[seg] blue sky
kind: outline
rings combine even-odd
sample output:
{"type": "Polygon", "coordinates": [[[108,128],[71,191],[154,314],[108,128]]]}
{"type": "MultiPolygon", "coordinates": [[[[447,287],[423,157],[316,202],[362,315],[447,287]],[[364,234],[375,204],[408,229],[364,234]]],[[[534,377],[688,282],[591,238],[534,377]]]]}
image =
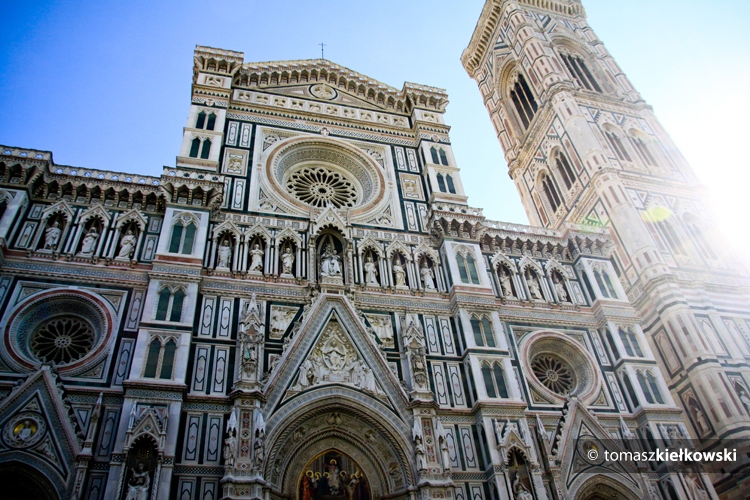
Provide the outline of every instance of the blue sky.
{"type": "MultiPolygon", "coordinates": [[[[35,1],[15,2],[5,5],[0,40],[0,104],[4,116],[0,126],[0,144],[51,150],[57,163],[159,176],[162,165],[174,165],[189,107],[193,49],[198,44],[245,52],[247,62],[319,58],[321,41],[326,43],[326,58],[400,89],[406,81],[446,88],[451,99],[446,117],[470,205],[483,208],[487,218],[526,224],[527,220],[476,86],[461,67],[459,56],[468,43],[482,7],[482,0],[398,2],[389,0],[374,2],[311,1],[267,2],[249,0],[104,2],[83,0],[50,2],[35,1]]],[[[645,0],[583,0],[590,23],[714,195],[721,225],[747,229],[745,200],[750,179],[748,155],[739,149],[746,141],[744,118],[750,114],[750,98],[747,88],[750,77],[750,1],[645,0]]],[[[749,247],[750,238],[732,237],[736,244],[749,247]]]]}

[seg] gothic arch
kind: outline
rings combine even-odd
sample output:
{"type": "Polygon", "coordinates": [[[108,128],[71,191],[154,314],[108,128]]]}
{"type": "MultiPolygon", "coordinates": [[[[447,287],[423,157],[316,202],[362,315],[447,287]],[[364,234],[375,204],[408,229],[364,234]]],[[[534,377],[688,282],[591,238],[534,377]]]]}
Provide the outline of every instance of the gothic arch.
{"type": "Polygon", "coordinates": [[[637,500],[645,497],[644,492],[636,489],[633,484],[629,484],[623,481],[611,474],[597,474],[592,476],[588,475],[581,476],[585,480],[573,482],[568,491],[570,498],[577,500],[601,500],[609,498],[616,498],[626,500],[637,500]]]}
{"type": "Polygon", "coordinates": [[[391,410],[377,399],[346,387],[329,386],[315,389],[297,397],[304,398],[304,404],[287,404],[269,418],[266,425],[269,430],[266,441],[269,452],[265,473],[271,487],[280,494],[294,496],[302,469],[313,457],[331,448],[344,452],[363,466],[368,480],[372,481],[373,497],[405,494],[407,489],[415,484],[416,471],[411,459],[410,427],[404,422],[397,419],[391,410]]]}

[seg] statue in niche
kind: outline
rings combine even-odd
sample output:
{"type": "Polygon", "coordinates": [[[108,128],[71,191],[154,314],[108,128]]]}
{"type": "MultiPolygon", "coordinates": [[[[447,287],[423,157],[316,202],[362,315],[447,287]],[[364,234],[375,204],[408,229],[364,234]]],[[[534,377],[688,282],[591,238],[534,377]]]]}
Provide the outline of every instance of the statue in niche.
{"type": "Polygon", "coordinates": [[[281,258],[282,264],[282,276],[286,275],[294,277],[293,266],[295,257],[290,246],[286,246],[281,258]]]}
{"type": "Polygon", "coordinates": [[[46,229],[45,234],[45,239],[44,250],[54,250],[58,243],[62,232],[60,225],[56,220],[51,226],[46,229]]]}
{"type": "Polygon", "coordinates": [[[556,293],[560,302],[568,302],[568,295],[565,289],[564,281],[558,278],[556,274],[553,274],[553,281],[556,293]]]}
{"type": "Polygon", "coordinates": [[[223,454],[225,462],[225,467],[234,467],[235,463],[235,459],[236,437],[230,434],[230,435],[225,441],[224,451],[223,454]]]}
{"type": "Polygon", "coordinates": [[[145,469],[144,463],[139,463],[135,469],[131,469],[131,476],[128,482],[128,488],[126,500],[147,500],[149,496],[150,484],[150,480],[149,471],[145,469]]]}
{"type": "Polygon", "coordinates": [[[521,480],[520,476],[517,472],[515,478],[513,482],[513,492],[515,500],[534,500],[533,495],[529,491],[521,480]]]}
{"type": "Polygon", "coordinates": [[[371,255],[367,255],[367,260],[364,266],[365,274],[365,281],[367,285],[380,286],[378,279],[377,265],[373,260],[371,255]]]}
{"type": "Polygon", "coordinates": [[[687,487],[688,492],[691,498],[695,500],[707,500],[710,498],[708,494],[705,490],[702,482],[699,476],[693,471],[692,471],[687,474],[685,479],[687,487]]]}
{"type": "Polygon", "coordinates": [[[434,275],[432,269],[428,266],[426,258],[425,259],[420,270],[420,274],[422,279],[425,290],[434,290],[435,288],[434,275]]]}
{"type": "Polygon", "coordinates": [[[254,456],[254,467],[258,470],[262,469],[263,463],[265,459],[265,445],[264,447],[265,430],[259,429],[256,433],[256,437],[253,444],[254,456]]]}
{"type": "Polygon", "coordinates": [[[92,226],[86,234],[86,236],[84,237],[79,255],[86,256],[91,256],[96,249],[96,244],[100,236],[96,226],[92,226]]]}
{"type": "Polygon", "coordinates": [[[405,288],[406,284],[405,280],[406,274],[403,267],[402,263],[401,258],[397,256],[393,263],[393,270],[395,282],[395,286],[398,288],[405,288]]]}
{"type": "Polygon", "coordinates": [[[710,427],[704,414],[697,406],[697,405],[691,402],[690,409],[693,415],[698,428],[699,434],[702,435],[706,434],[710,429],[710,427]]]}
{"type": "Polygon", "coordinates": [[[122,237],[120,249],[116,259],[126,260],[131,258],[134,252],[136,243],[136,237],[132,229],[128,229],[127,233],[122,237]]]}
{"type": "Polygon", "coordinates": [[[321,276],[325,277],[334,276],[341,276],[341,258],[336,251],[332,244],[329,242],[326,246],[321,256],[321,276]]]}
{"type": "Polygon", "coordinates": [[[415,417],[412,431],[412,435],[415,447],[415,453],[417,460],[418,470],[425,470],[427,467],[425,456],[425,446],[424,448],[421,426],[417,417],[415,417]]]}
{"type": "Polygon", "coordinates": [[[428,380],[424,352],[423,348],[420,347],[415,349],[411,350],[411,365],[413,380],[415,385],[414,389],[422,389],[428,387],[428,380]]]}
{"type": "Polygon", "coordinates": [[[216,268],[219,269],[229,269],[229,264],[231,259],[231,255],[232,251],[227,238],[224,238],[218,250],[218,262],[216,268]]]}
{"type": "Polygon", "coordinates": [[[511,277],[505,267],[501,266],[499,274],[501,288],[503,297],[510,298],[515,298],[512,287],[511,277]]]}
{"type": "Polygon", "coordinates": [[[264,252],[260,247],[260,245],[256,243],[250,253],[251,257],[251,262],[249,268],[250,272],[255,272],[262,273],[264,266],[263,262],[264,252]]]}
{"type": "Polygon", "coordinates": [[[531,271],[527,269],[526,275],[526,279],[531,297],[532,299],[539,300],[544,300],[541,292],[541,288],[538,280],[535,274],[531,271]]]}

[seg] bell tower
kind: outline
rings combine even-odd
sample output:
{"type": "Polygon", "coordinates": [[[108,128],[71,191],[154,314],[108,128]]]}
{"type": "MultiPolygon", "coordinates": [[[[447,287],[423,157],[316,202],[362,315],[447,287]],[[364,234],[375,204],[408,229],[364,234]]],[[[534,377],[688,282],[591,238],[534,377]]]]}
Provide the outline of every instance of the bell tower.
{"type": "MultiPolygon", "coordinates": [[[[510,176],[515,183],[532,224],[558,228],[608,227],[615,246],[612,259],[616,272],[636,309],[675,397],[686,412],[694,439],[747,436],[750,422],[750,365],[750,324],[747,274],[716,230],[704,188],[652,112],[588,24],[580,0],[487,0],[461,63],[477,84],[506,156],[510,176]]],[[[621,359],[629,353],[612,353],[621,359]]]]}

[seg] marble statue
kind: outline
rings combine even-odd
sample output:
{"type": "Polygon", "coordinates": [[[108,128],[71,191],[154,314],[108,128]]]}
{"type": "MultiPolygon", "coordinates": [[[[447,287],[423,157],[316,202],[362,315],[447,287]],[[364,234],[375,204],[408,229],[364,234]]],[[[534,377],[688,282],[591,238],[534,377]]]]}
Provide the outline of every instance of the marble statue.
{"type": "Polygon", "coordinates": [[[128,482],[128,487],[126,500],[147,500],[150,492],[150,480],[149,471],[145,470],[145,467],[143,463],[139,463],[135,469],[131,469],[131,476],[128,482]]]}
{"type": "Polygon", "coordinates": [[[100,236],[100,235],[96,227],[91,227],[84,238],[82,243],[81,250],[79,254],[83,256],[91,256],[96,249],[96,244],[100,236]]]}
{"type": "Polygon", "coordinates": [[[281,258],[282,264],[282,275],[289,275],[294,276],[293,265],[295,260],[295,256],[292,252],[292,248],[287,245],[281,258]]]}
{"type": "Polygon", "coordinates": [[[44,250],[53,250],[56,246],[59,241],[62,231],[58,222],[56,220],[45,232],[45,239],[44,250]]]}
{"type": "Polygon", "coordinates": [[[228,269],[231,257],[231,247],[226,239],[224,239],[219,247],[218,252],[218,262],[216,268],[219,269],[228,269]]]}
{"type": "Polygon", "coordinates": [[[393,270],[395,281],[395,287],[406,287],[405,278],[406,275],[400,259],[396,259],[393,264],[393,270]]]}
{"type": "Polygon", "coordinates": [[[435,288],[434,275],[432,269],[430,268],[425,260],[422,264],[420,271],[421,276],[425,290],[434,290],[435,288]]]}
{"type": "Polygon", "coordinates": [[[372,260],[372,256],[368,255],[367,260],[364,266],[365,274],[365,281],[367,285],[380,286],[378,279],[377,264],[372,260]]]}
{"type": "Polygon", "coordinates": [[[132,230],[129,229],[123,237],[121,241],[120,251],[116,257],[118,259],[130,259],[135,249],[136,238],[132,230]]]}
{"type": "Polygon", "coordinates": [[[262,273],[264,266],[263,262],[264,252],[257,243],[256,243],[250,253],[251,257],[251,262],[249,268],[250,272],[258,272],[262,273]]]}
{"type": "Polygon", "coordinates": [[[341,258],[336,251],[332,244],[328,242],[321,257],[321,276],[327,277],[330,276],[341,276],[341,258]]]}

